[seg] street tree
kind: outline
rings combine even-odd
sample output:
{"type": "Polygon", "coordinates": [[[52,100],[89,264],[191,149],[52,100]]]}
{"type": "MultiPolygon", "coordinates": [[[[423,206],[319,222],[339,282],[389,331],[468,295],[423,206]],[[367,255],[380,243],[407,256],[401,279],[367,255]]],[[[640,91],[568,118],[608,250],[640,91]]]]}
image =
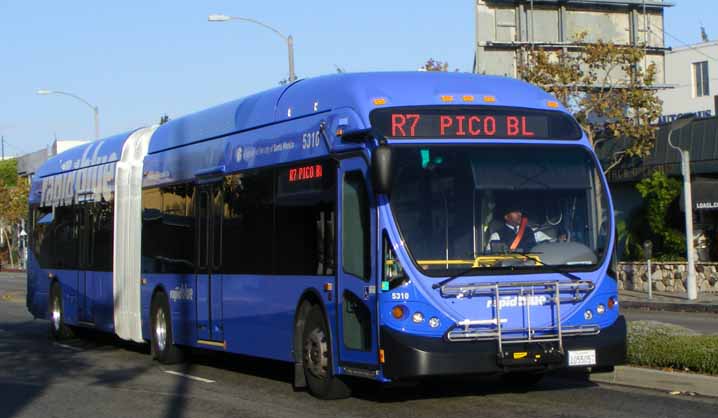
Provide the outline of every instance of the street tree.
{"type": "Polygon", "coordinates": [[[15,265],[15,254],[17,254],[18,246],[17,232],[19,232],[18,226],[27,216],[29,186],[25,180],[15,178],[15,185],[9,184],[4,179],[0,179],[0,232],[7,247],[8,251],[8,257],[11,265],[15,265]]]}
{"type": "MultiPolygon", "coordinates": [[[[449,63],[445,61],[440,61],[433,58],[429,58],[420,68],[421,71],[438,72],[449,72],[449,63]]],[[[455,68],[454,72],[458,72],[459,70],[455,68]]]]}
{"type": "Polygon", "coordinates": [[[0,180],[4,181],[7,184],[14,185],[16,181],[17,175],[17,160],[13,158],[12,159],[0,160],[0,180]]]}
{"type": "Polygon", "coordinates": [[[611,161],[603,170],[608,172],[619,164],[627,157],[643,157],[649,153],[655,141],[657,128],[654,124],[660,115],[662,104],[656,92],[656,64],[644,65],[645,52],[642,46],[618,45],[608,42],[585,42],[586,32],[577,36],[574,43],[579,47],[555,49],[539,47],[526,47],[521,50],[522,61],[517,67],[519,77],[540,87],[557,98],[572,112],[594,146],[606,140],[624,139],[628,141],[628,146],[613,155],[611,161]]]}
{"type": "Polygon", "coordinates": [[[435,58],[431,58],[426,61],[426,63],[420,68],[425,71],[436,72],[447,72],[449,66],[448,62],[444,62],[433,59],[435,58]]]}

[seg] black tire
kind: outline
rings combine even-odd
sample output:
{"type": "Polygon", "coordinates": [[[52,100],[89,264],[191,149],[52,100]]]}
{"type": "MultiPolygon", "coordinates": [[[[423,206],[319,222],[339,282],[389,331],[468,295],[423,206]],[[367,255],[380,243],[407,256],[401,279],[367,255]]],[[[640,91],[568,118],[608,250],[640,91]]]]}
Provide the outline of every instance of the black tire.
{"type": "Polygon", "coordinates": [[[328,400],[348,398],[351,394],[351,389],[346,383],[333,373],[333,359],[331,349],[330,336],[325,318],[320,306],[314,305],[308,312],[302,336],[302,352],[304,373],[309,391],[312,395],[320,399],[328,400]]]}
{"type": "Polygon", "coordinates": [[[168,302],[165,294],[159,291],[153,298],[151,310],[151,352],[153,358],[164,364],[174,364],[182,361],[183,353],[174,343],[172,331],[171,315],[168,302]]]}
{"type": "Polygon", "coordinates": [[[543,378],[545,374],[542,372],[511,372],[511,373],[502,374],[501,378],[504,383],[513,387],[520,388],[529,388],[534,386],[538,384],[543,378]]]}
{"type": "Polygon", "coordinates": [[[73,338],[75,335],[73,328],[66,324],[65,321],[64,306],[62,300],[62,292],[59,283],[55,282],[51,285],[49,300],[50,335],[53,339],[58,340],[73,338]]]}

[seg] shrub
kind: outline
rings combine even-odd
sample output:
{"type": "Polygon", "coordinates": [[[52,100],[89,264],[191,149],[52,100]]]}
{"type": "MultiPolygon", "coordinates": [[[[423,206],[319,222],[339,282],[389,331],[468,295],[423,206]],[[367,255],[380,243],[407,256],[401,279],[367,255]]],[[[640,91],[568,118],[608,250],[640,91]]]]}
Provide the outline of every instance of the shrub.
{"type": "Polygon", "coordinates": [[[681,193],[681,184],[678,180],[668,177],[662,172],[656,170],[649,176],[640,181],[636,186],[645,203],[645,214],[654,245],[655,259],[663,261],[683,260],[686,246],[683,234],[669,225],[670,207],[681,193]]]}
{"type": "Polygon", "coordinates": [[[628,331],[628,363],[633,365],[691,371],[700,373],[718,375],[718,335],[697,335],[693,332],[682,327],[648,321],[629,322],[628,331]]]}

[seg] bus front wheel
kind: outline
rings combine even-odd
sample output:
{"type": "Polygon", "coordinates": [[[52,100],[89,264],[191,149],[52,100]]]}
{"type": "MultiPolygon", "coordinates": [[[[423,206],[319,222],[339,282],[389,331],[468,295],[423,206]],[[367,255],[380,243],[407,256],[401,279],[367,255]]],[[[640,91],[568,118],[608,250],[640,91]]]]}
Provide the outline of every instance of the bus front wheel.
{"type": "Polygon", "coordinates": [[[351,391],[348,385],[338,377],[334,375],[330,340],[330,336],[323,313],[318,305],[314,305],[308,313],[303,332],[302,344],[303,352],[303,367],[308,388],[311,394],[320,399],[341,399],[351,396],[351,391]]]}
{"type": "Polygon", "coordinates": [[[151,314],[151,324],[152,328],[151,337],[151,350],[153,358],[164,364],[173,364],[181,361],[182,354],[179,348],[173,343],[172,326],[169,306],[166,296],[162,293],[157,293],[153,299],[151,314]]]}
{"type": "Polygon", "coordinates": [[[53,339],[58,340],[72,338],[74,335],[73,329],[69,326],[65,324],[65,315],[62,300],[62,292],[60,286],[57,282],[54,282],[51,287],[50,298],[50,334],[53,339]]]}

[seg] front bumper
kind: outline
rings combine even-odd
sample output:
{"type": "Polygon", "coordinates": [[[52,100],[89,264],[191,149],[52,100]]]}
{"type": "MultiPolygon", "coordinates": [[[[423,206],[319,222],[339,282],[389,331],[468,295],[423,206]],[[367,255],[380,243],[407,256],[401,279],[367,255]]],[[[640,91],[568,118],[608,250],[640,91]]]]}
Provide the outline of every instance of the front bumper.
{"type": "MultiPolygon", "coordinates": [[[[525,370],[550,370],[568,367],[566,356],[544,356],[544,360],[530,365],[518,364],[511,364],[501,360],[499,354],[497,341],[458,342],[448,342],[441,338],[420,337],[395,331],[386,327],[381,327],[381,344],[384,351],[385,360],[383,371],[385,377],[391,379],[402,379],[429,376],[500,373],[518,369],[525,370]]],[[[564,337],[563,342],[564,350],[596,349],[596,363],[595,367],[607,367],[626,363],[626,321],[622,315],[611,326],[603,328],[598,335],[564,337]]],[[[530,352],[545,349],[537,343],[520,348],[530,352]]]]}

